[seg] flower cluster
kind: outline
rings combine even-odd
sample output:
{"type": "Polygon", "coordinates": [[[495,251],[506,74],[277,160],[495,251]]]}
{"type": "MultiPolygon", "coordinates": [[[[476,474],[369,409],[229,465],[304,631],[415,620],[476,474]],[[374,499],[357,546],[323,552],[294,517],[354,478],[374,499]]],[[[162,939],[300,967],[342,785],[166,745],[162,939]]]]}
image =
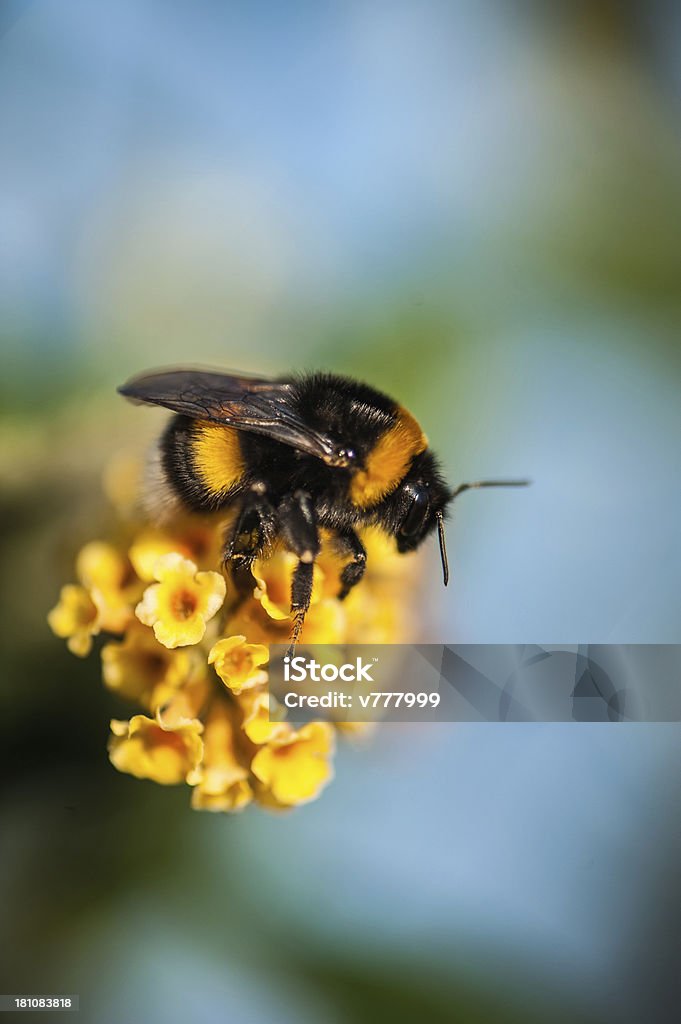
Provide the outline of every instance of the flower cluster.
{"type": "MultiPolygon", "coordinates": [[[[219,525],[183,520],[159,527],[129,515],[134,506],[127,476],[125,494],[118,503],[119,512],[129,514],[118,531],[117,542],[95,541],[86,544],[76,559],[76,582],[63,586],[58,603],[48,615],[49,625],[75,655],[85,657],[99,637],[103,684],[139,710],[128,720],[112,719],[109,758],[117,770],[165,785],[185,783],[191,787],[191,807],[214,811],[238,811],[253,801],[270,809],[285,809],[314,799],[331,779],[336,732],[357,732],[366,727],[316,721],[295,729],[268,690],[269,643],[287,643],[291,627],[290,586],[297,559],[280,546],[253,567],[253,593],[238,601],[221,569],[219,525]]],[[[315,567],[312,600],[301,638],[303,643],[395,642],[406,634],[412,560],[398,556],[391,540],[373,529],[362,534],[368,553],[368,570],[362,583],[342,602],[337,597],[344,560],[335,553],[329,536],[324,538],[321,555],[315,567]]]]}

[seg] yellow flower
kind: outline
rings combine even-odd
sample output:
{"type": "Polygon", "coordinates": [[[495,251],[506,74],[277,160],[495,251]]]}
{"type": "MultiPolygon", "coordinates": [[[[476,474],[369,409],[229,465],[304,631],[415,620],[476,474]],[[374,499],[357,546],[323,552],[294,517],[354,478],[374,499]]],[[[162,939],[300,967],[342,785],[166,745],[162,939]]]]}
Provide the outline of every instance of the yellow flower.
{"type": "Polygon", "coordinates": [[[304,726],[297,732],[293,731],[258,750],[251,764],[251,771],[267,788],[278,803],[285,805],[301,804],[315,798],[332,777],[332,767],[330,761],[334,745],[334,731],[327,722],[313,722],[304,726]]]}
{"type": "Polygon", "coordinates": [[[241,703],[244,713],[242,728],[251,742],[257,745],[265,744],[282,735],[289,729],[283,721],[285,710],[272,695],[266,692],[245,691],[241,703]]]}
{"type": "Polygon", "coordinates": [[[48,613],[48,623],[53,632],[59,637],[67,640],[67,646],[72,653],[84,658],[91,649],[93,635],[99,634],[100,628],[99,612],[96,605],[83,587],[72,584],[62,586],[59,603],[48,613]]]}
{"type": "Polygon", "coordinates": [[[132,606],[140,597],[142,588],[127,558],[111,544],[103,541],[92,541],[84,546],[78,554],[76,562],[76,570],[79,580],[89,591],[93,600],[99,609],[101,628],[105,631],[117,633],[123,632],[132,617],[132,606]]]}
{"type": "MultiPolygon", "coordinates": [[[[252,643],[267,644],[288,644],[290,635],[290,618],[274,619],[267,614],[260,602],[255,599],[248,599],[228,620],[225,633],[245,635],[252,643]]],[[[301,643],[312,644],[330,642],[339,643],[346,642],[348,623],[345,604],[333,599],[322,597],[308,610],[300,639],[301,643]]]]}
{"type": "Polygon", "coordinates": [[[190,655],[188,651],[171,651],[158,643],[153,634],[147,627],[133,623],[122,643],[108,643],[101,650],[103,680],[106,685],[125,699],[133,700],[152,710],[174,689],[184,682],[189,675],[192,667],[190,655]]]}
{"type": "MultiPolygon", "coordinates": [[[[111,763],[122,772],[168,785],[184,782],[192,787],[192,808],[234,813],[253,801],[263,808],[283,811],[316,798],[332,777],[333,742],[340,733],[359,740],[371,732],[373,723],[316,721],[297,728],[286,720],[286,711],[268,691],[268,644],[288,644],[291,630],[291,582],[299,560],[279,543],[272,556],[254,564],[255,587],[252,594],[223,608],[227,590],[220,568],[224,522],[190,516],[175,508],[161,525],[145,521],[140,488],[140,464],[124,458],[111,470],[105,486],[122,515],[131,517],[124,528],[128,552],[105,540],[87,543],[77,558],[77,583],[63,588],[58,605],[47,616],[51,627],[76,654],[85,655],[99,632],[125,634],[102,647],[103,683],[121,697],[135,701],[143,710],[128,721],[112,720],[109,747],[111,763]]],[[[314,569],[312,598],[300,642],[326,646],[320,657],[333,661],[339,645],[351,642],[404,642],[419,621],[412,604],[417,582],[411,578],[418,562],[398,555],[393,539],[372,528],[360,532],[368,555],[366,576],[342,603],[338,598],[341,574],[349,557],[331,534],[322,530],[322,550],[314,569]]]]}
{"type": "Polygon", "coordinates": [[[220,608],[224,600],[226,589],[224,578],[217,571],[198,572],[195,564],[177,553],[163,555],[156,563],[154,574],[157,581],[145,590],[141,602],[137,605],[136,613],[141,622],[152,627],[158,641],[168,648],[198,644],[206,633],[206,624],[220,608]]]}
{"type": "Polygon", "coordinates": [[[368,568],[367,577],[369,581],[374,580],[404,578],[410,575],[414,575],[415,569],[419,561],[419,556],[412,553],[407,555],[398,553],[395,538],[378,527],[368,527],[361,531],[361,539],[367,553],[367,564],[368,568]]]}
{"type": "Polygon", "coordinates": [[[343,643],[346,639],[347,627],[347,614],[344,603],[334,599],[324,598],[311,608],[306,616],[300,639],[301,644],[343,643]]]}
{"type": "Polygon", "coordinates": [[[267,682],[268,675],[261,667],[269,661],[269,650],[264,645],[247,643],[244,635],[236,635],[219,640],[211,649],[208,658],[208,663],[213,665],[216,672],[227,688],[237,695],[242,691],[267,682]]]}
{"type": "MultiPolygon", "coordinates": [[[[290,606],[292,577],[299,561],[296,555],[279,547],[270,558],[257,560],[254,564],[252,571],[256,581],[254,595],[271,618],[278,621],[291,618],[290,606]]],[[[313,582],[311,604],[315,604],[321,596],[323,579],[323,571],[316,563],[313,572],[313,582]]]]}
{"type": "Polygon", "coordinates": [[[196,771],[203,754],[203,743],[201,738],[202,724],[197,720],[171,728],[165,728],[156,721],[143,715],[136,715],[129,721],[112,720],[109,747],[110,760],[117,769],[141,779],[149,779],[165,786],[185,782],[192,784],[197,780],[196,771]]]}
{"type": "Polygon", "coordinates": [[[223,536],[223,530],[200,521],[191,520],[178,524],[177,533],[183,543],[188,549],[190,553],[189,557],[201,568],[211,568],[220,565],[222,560],[223,536]]]}
{"type": "Polygon", "coordinates": [[[217,699],[212,702],[206,721],[204,736],[204,758],[198,773],[198,781],[192,793],[192,808],[213,811],[239,811],[252,800],[252,790],[248,780],[249,776],[247,761],[240,754],[238,747],[238,727],[235,722],[236,708],[231,707],[227,700],[217,699]]]}
{"type": "Polygon", "coordinates": [[[284,644],[288,643],[291,625],[290,620],[273,620],[265,611],[258,600],[254,598],[249,598],[228,618],[224,632],[228,635],[244,635],[253,643],[265,644],[278,643],[284,644]]]}
{"type": "Polygon", "coordinates": [[[218,564],[219,554],[217,547],[219,539],[217,531],[208,527],[191,524],[181,530],[173,531],[155,528],[147,528],[137,536],[129,550],[129,558],[139,578],[147,582],[152,582],[155,578],[155,570],[158,559],[174,552],[199,564],[218,564]]]}
{"type": "Polygon", "coordinates": [[[362,539],[367,551],[369,569],[364,580],[350,594],[344,603],[348,617],[348,633],[346,639],[348,643],[384,643],[388,644],[418,642],[422,625],[422,617],[417,604],[419,593],[419,574],[422,567],[421,553],[401,555],[397,552],[394,539],[377,528],[371,528],[362,532],[362,539]]]}
{"type": "Polygon", "coordinates": [[[338,545],[333,536],[329,531],[323,529],[320,533],[322,544],[317,563],[323,574],[322,579],[322,592],[324,597],[331,598],[337,598],[341,585],[340,577],[342,570],[349,560],[349,556],[339,554],[338,545]]]}
{"type": "Polygon", "coordinates": [[[184,557],[190,557],[190,550],[184,545],[175,537],[162,530],[151,528],[145,530],[136,537],[128,552],[130,560],[138,577],[146,583],[152,583],[155,579],[154,571],[160,558],[169,554],[176,553],[184,557]]]}
{"type": "Polygon", "coordinates": [[[380,586],[368,584],[365,590],[360,584],[351,591],[344,603],[348,624],[346,643],[361,643],[384,644],[406,643],[416,639],[409,636],[409,629],[413,622],[418,622],[415,615],[410,614],[408,598],[402,606],[392,598],[390,592],[391,588],[386,585],[380,586]]]}
{"type": "Polygon", "coordinates": [[[153,703],[158,723],[164,728],[172,729],[203,717],[204,710],[209,706],[213,691],[213,687],[203,671],[195,673],[178,688],[162,684],[153,692],[153,703]]]}
{"type": "Polygon", "coordinates": [[[294,805],[282,803],[276,800],[270,789],[255,778],[253,785],[254,793],[254,798],[259,806],[269,811],[278,812],[290,812],[294,805]]]}
{"type": "MultiPolygon", "coordinates": [[[[364,589],[368,586],[400,580],[405,581],[410,575],[414,575],[414,570],[419,560],[412,555],[402,555],[398,553],[395,539],[379,527],[367,527],[358,532],[367,556],[367,571],[359,589],[364,589]]],[[[349,563],[349,555],[340,553],[337,541],[329,531],[323,530],[321,534],[323,541],[318,563],[323,572],[323,592],[325,597],[336,598],[341,588],[341,575],[343,568],[349,563]]]]}

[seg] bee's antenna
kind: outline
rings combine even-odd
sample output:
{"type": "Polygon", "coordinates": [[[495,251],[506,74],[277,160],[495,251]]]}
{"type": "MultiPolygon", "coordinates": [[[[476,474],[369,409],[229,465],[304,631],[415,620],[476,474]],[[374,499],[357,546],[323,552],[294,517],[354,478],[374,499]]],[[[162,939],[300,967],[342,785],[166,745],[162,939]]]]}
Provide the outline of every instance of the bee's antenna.
{"type": "Polygon", "coordinates": [[[516,487],[527,486],[531,484],[530,480],[525,479],[521,480],[492,480],[461,484],[450,493],[448,501],[450,501],[466,490],[488,487],[516,487]]]}
{"type": "Polygon", "coordinates": [[[439,543],[443,574],[443,581],[445,588],[449,580],[449,568],[446,548],[443,513],[436,513],[439,543]]]}
{"type": "MultiPolygon", "coordinates": [[[[449,494],[448,500],[451,501],[466,490],[488,487],[516,487],[527,486],[531,484],[531,480],[491,480],[460,484],[449,494]]],[[[449,578],[449,571],[445,540],[443,513],[436,513],[444,585],[447,586],[449,578]]]]}

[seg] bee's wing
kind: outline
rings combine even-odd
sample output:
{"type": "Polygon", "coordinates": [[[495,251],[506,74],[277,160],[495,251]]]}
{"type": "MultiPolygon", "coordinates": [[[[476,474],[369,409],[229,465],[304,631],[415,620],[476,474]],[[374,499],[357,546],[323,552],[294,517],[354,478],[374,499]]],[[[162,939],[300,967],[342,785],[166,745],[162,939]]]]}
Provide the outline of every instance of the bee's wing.
{"type": "Polygon", "coordinates": [[[209,420],[249,432],[263,435],[291,446],[333,465],[344,465],[345,461],[339,452],[337,443],[305,424],[292,405],[292,383],[287,380],[271,380],[205,371],[175,369],[141,375],[132,379],[118,389],[119,393],[136,402],[158,405],[193,418],[209,420]]]}

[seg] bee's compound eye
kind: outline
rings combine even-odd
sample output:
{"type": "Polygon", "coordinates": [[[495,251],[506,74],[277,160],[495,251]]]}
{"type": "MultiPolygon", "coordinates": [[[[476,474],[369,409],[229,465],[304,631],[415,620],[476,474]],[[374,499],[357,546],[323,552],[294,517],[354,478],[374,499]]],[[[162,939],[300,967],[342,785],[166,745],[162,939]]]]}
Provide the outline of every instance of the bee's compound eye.
{"type": "Polygon", "coordinates": [[[344,447],[339,447],[334,450],[329,464],[343,467],[347,467],[356,461],[356,453],[354,449],[342,446],[344,447]]]}
{"type": "Polygon", "coordinates": [[[426,491],[419,489],[414,492],[411,504],[408,509],[400,529],[400,533],[406,537],[412,537],[418,534],[422,528],[428,512],[429,504],[428,496],[426,491]]]}

